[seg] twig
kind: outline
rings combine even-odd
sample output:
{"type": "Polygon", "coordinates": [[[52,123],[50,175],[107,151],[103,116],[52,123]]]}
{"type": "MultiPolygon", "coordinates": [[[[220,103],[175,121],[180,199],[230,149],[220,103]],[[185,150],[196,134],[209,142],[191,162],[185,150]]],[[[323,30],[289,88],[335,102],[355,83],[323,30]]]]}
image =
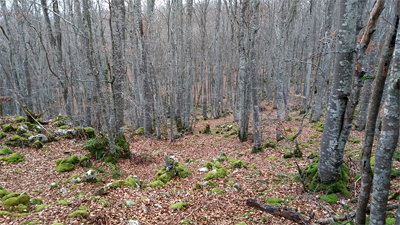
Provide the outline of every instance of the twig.
{"type": "Polygon", "coordinates": [[[310,200],[312,202],[318,205],[322,208],[326,210],[331,216],[333,219],[337,219],[336,218],[329,209],[322,205],[318,202],[317,202],[310,200]]]}
{"type": "MultiPolygon", "coordinates": [[[[201,208],[207,207],[207,206],[213,202],[217,201],[215,199],[211,201],[210,202],[203,206],[200,206],[193,210],[192,211],[190,214],[185,217],[185,219],[186,219],[191,216],[194,212],[201,208]]],[[[197,220],[196,223],[197,225],[197,220]]]]}

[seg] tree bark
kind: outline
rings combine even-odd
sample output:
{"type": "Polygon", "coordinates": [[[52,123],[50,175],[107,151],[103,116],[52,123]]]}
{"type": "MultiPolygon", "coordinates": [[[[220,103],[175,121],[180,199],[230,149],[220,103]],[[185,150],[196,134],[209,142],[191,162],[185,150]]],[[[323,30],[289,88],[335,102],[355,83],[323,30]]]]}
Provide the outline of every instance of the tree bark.
{"type": "Polygon", "coordinates": [[[399,15],[398,10],[400,6],[399,2],[396,3],[396,14],[393,20],[392,27],[387,35],[381,54],[374,82],[371,99],[369,105],[367,117],[367,122],[363,140],[362,153],[360,161],[361,177],[361,184],[360,193],[357,206],[356,224],[364,224],[365,222],[366,208],[369,201],[372,181],[372,171],[370,163],[371,154],[373,145],[375,128],[385,83],[390,63],[394,49],[396,34],[398,27],[398,21],[399,15]]]}
{"type": "Polygon", "coordinates": [[[337,39],[337,45],[334,76],[330,96],[325,123],[324,129],[321,142],[320,156],[318,170],[318,177],[321,182],[327,182],[335,180],[337,176],[341,173],[341,167],[343,159],[343,152],[337,151],[337,147],[340,133],[343,128],[343,121],[346,107],[350,93],[352,71],[354,63],[354,57],[353,53],[356,39],[356,25],[357,19],[358,1],[352,0],[339,0],[338,28],[339,32],[337,39]]]}
{"type": "MultiPolygon", "coordinates": [[[[399,137],[400,111],[400,33],[398,29],[395,42],[395,46],[393,56],[393,62],[387,96],[383,113],[382,128],[375,156],[373,186],[373,190],[371,204],[370,225],[378,225],[385,224],[386,216],[386,207],[390,186],[390,178],[393,156],[396,149],[399,137]]],[[[396,18],[399,20],[395,23],[399,25],[400,18],[396,18]]],[[[396,218],[398,221],[400,218],[396,218]]]]}

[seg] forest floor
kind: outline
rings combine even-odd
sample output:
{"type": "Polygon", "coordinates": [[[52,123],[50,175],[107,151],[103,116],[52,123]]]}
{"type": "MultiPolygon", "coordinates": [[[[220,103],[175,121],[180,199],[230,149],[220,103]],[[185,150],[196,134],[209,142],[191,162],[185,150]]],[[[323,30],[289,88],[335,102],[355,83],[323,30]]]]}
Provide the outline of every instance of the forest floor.
{"type": "MultiPolygon", "coordinates": [[[[91,159],[94,168],[98,170],[103,182],[91,183],[62,183],[74,174],[83,175],[88,168],[76,166],[72,171],[60,173],[56,171],[56,160],[76,155],[81,157],[89,153],[82,148],[85,141],[60,138],[57,142],[46,143],[43,149],[12,147],[13,152],[22,154],[25,158],[24,162],[12,164],[3,161],[0,167],[0,186],[9,192],[27,193],[32,198],[40,198],[46,206],[42,211],[35,212],[35,205],[31,206],[30,214],[20,217],[0,216],[0,224],[21,224],[22,222],[34,224],[51,224],[57,222],[68,224],[128,224],[128,219],[135,219],[141,224],[180,224],[183,219],[189,219],[191,224],[235,224],[241,222],[248,224],[296,224],[291,221],[264,213],[257,209],[246,206],[246,199],[251,198],[262,201],[267,196],[283,199],[279,206],[289,207],[306,216],[316,213],[311,222],[315,223],[318,219],[330,217],[330,213],[341,216],[351,209],[355,210],[356,203],[350,200],[358,197],[356,193],[360,186],[360,181],[355,181],[355,175],[359,173],[358,162],[361,146],[362,132],[352,131],[345,154],[345,162],[350,171],[349,189],[352,197],[340,200],[335,204],[329,204],[319,199],[323,193],[303,192],[302,183],[292,181],[297,173],[297,167],[292,158],[286,159],[282,156],[289,151],[286,139],[277,143],[277,148],[266,148],[264,153],[250,154],[252,147],[251,135],[248,142],[241,143],[235,134],[229,135],[238,125],[224,135],[215,131],[225,131],[217,126],[233,121],[233,116],[197,122],[193,134],[187,134],[173,142],[140,136],[134,136],[130,143],[130,149],[136,159],[121,159],[114,170],[109,164],[91,159]],[[131,175],[135,175],[146,183],[152,182],[156,174],[163,166],[163,157],[165,153],[172,155],[184,165],[187,159],[193,159],[193,163],[184,166],[194,174],[185,178],[176,177],[165,187],[136,189],[132,187],[124,187],[107,190],[108,194],[93,199],[95,191],[116,180],[123,180],[131,175]],[[204,164],[219,156],[222,150],[228,157],[247,161],[247,168],[228,169],[229,176],[212,180],[217,186],[213,187],[205,185],[202,190],[192,190],[196,183],[204,184],[206,172],[198,171],[204,164]],[[82,207],[89,210],[87,216],[69,217],[67,216],[82,207]],[[170,209],[171,204],[186,201],[188,205],[182,209],[170,209]],[[210,124],[212,134],[203,134],[198,131],[210,124]],[[127,208],[123,203],[128,200],[136,204],[127,208]],[[220,194],[210,191],[216,187],[225,192],[220,194]],[[58,188],[50,188],[51,183],[59,183],[58,188]],[[233,186],[236,182],[242,190],[236,190],[233,186]],[[62,188],[67,193],[59,193],[62,188]]],[[[306,156],[318,153],[322,134],[318,131],[305,119],[302,133],[297,139],[304,156],[297,160],[302,169],[313,161],[306,156]]],[[[263,143],[275,140],[276,112],[270,106],[263,112],[262,137],[263,143]]],[[[296,134],[300,127],[301,117],[296,111],[291,114],[293,121],[283,122],[282,126],[288,134],[296,134]]],[[[397,177],[393,182],[391,191],[397,191],[399,182],[397,177]]],[[[2,144],[15,133],[10,132],[0,142],[2,144]]],[[[221,163],[226,169],[230,163],[226,161],[221,163]]],[[[51,124],[46,126],[47,129],[57,129],[51,124]]],[[[5,210],[1,203],[0,212],[5,210]]],[[[395,162],[395,166],[399,168],[399,163],[395,162]]],[[[12,120],[3,118],[6,122],[12,120]]]]}

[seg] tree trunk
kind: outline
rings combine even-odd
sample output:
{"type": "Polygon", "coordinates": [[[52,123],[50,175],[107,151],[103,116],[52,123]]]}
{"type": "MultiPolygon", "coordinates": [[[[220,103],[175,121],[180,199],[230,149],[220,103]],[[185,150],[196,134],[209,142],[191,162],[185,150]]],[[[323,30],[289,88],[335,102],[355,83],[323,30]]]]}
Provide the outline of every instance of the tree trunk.
{"type": "Polygon", "coordinates": [[[341,173],[341,169],[343,158],[343,152],[337,151],[337,147],[340,133],[341,133],[345,111],[348,100],[350,94],[352,69],[354,64],[354,57],[353,53],[357,34],[356,32],[356,28],[358,5],[358,1],[348,0],[340,0],[339,3],[338,27],[339,31],[336,45],[337,45],[334,76],[330,96],[325,123],[324,131],[322,136],[318,172],[318,176],[321,182],[327,182],[335,180],[337,176],[341,173]]]}
{"type": "Polygon", "coordinates": [[[371,154],[373,145],[375,128],[381,101],[387,73],[388,73],[390,63],[394,49],[396,35],[398,27],[398,21],[399,15],[398,10],[400,6],[399,2],[396,3],[396,14],[393,20],[392,27],[387,35],[381,54],[374,82],[371,99],[369,105],[367,117],[367,122],[363,140],[362,153],[360,161],[361,177],[361,187],[357,205],[356,224],[365,224],[366,207],[369,201],[372,181],[372,171],[370,163],[371,154]]]}
{"type": "MultiPolygon", "coordinates": [[[[400,111],[400,33],[398,29],[393,56],[393,62],[387,96],[383,113],[382,128],[375,156],[373,186],[373,190],[371,204],[370,225],[378,225],[385,224],[386,216],[386,208],[390,186],[390,178],[393,156],[396,149],[399,137],[400,111]]],[[[399,24],[400,17],[396,23],[399,24]]]]}
{"type": "Polygon", "coordinates": [[[249,4],[249,0],[243,0],[241,7],[240,19],[239,17],[238,39],[239,65],[239,89],[240,93],[239,100],[239,130],[238,135],[241,142],[247,141],[248,132],[247,127],[249,126],[245,123],[249,120],[245,117],[248,115],[246,111],[248,110],[246,107],[247,79],[248,81],[247,75],[248,77],[247,70],[247,65],[245,45],[245,23],[247,22],[246,17],[247,17],[246,13],[248,9],[249,4]]]}
{"type": "Polygon", "coordinates": [[[123,44],[124,42],[124,37],[125,9],[123,0],[111,0],[110,23],[111,32],[112,48],[112,60],[111,73],[113,77],[112,88],[113,95],[114,105],[113,109],[115,117],[115,127],[116,141],[121,139],[125,140],[124,131],[124,84],[126,74],[125,73],[126,66],[125,65],[123,44]]]}
{"type": "Polygon", "coordinates": [[[259,89],[258,80],[258,56],[256,46],[257,41],[258,43],[259,16],[259,12],[260,0],[251,0],[251,12],[253,16],[253,19],[251,23],[250,29],[250,57],[249,55],[250,64],[249,73],[251,77],[251,89],[253,112],[253,124],[254,122],[253,130],[254,136],[252,153],[256,153],[262,150],[261,140],[262,134],[261,127],[260,112],[258,104],[258,87],[259,89]]]}

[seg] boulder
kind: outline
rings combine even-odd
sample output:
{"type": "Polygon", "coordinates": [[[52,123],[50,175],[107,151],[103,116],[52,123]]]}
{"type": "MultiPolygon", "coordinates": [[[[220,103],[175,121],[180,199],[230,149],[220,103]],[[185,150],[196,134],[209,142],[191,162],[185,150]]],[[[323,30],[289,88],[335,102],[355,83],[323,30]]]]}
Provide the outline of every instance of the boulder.
{"type": "Polygon", "coordinates": [[[28,141],[32,143],[33,141],[33,143],[37,141],[40,141],[42,143],[46,143],[48,142],[48,138],[43,134],[36,134],[38,135],[30,136],[28,139],[28,141]]]}

